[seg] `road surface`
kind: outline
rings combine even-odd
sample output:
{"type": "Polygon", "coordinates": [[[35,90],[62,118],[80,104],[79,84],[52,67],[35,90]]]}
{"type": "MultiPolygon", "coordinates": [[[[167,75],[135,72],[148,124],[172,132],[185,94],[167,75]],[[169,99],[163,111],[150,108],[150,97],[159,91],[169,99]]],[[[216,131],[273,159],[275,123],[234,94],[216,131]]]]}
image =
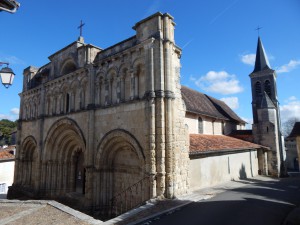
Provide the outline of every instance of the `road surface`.
{"type": "MultiPolygon", "coordinates": [[[[255,180],[250,184],[223,192],[210,199],[192,203],[185,206],[174,211],[169,212],[138,224],[149,225],[202,225],[281,225],[285,219],[300,203],[300,178],[284,178],[280,180],[273,180],[267,181],[255,180]]],[[[236,181],[240,183],[244,181],[236,181]]]]}

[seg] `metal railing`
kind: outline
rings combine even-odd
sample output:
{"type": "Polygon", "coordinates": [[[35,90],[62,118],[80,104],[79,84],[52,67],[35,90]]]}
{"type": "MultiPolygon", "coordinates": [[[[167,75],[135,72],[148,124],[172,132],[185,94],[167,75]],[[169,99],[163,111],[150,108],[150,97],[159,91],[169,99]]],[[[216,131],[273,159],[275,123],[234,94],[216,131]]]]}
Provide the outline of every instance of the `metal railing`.
{"type": "Polygon", "coordinates": [[[127,188],[113,197],[110,201],[110,218],[115,217],[130,210],[139,206],[145,204],[146,201],[150,199],[150,187],[151,189],[150,180],[150,176],[147,176],[142,179],[136,183],[127,188]]]}

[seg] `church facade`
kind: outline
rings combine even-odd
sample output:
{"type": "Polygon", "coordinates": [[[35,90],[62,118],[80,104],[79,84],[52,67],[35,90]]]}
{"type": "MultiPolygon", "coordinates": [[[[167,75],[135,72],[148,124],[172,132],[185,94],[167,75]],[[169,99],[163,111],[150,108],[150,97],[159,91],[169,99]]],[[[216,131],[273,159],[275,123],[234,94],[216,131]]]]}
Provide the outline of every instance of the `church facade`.
{"type": "Polygon", "coordinates": [[[23,90],[20,95],[21,101],[14,183],[10,188],[8,197],[17,198],[24,195],[33,198],[45,198],[56,199],[79,205],[88,211],[117,215],[154,198],[174,198],[187,193],[193,189],[213,185],[224,181],[254,176],[259,173],[267,174],[267,164],[269,148],[263,147],[264,143],[254,143],[227,136],[232,132],[244,129],[246,123],[223,102],[184,86],[180,84],[180,64],[181,50],[175,43],[173,17],[168,14],[157,13],[135,24],[134,28],[136,35],[105,49],[85,43],[82,37],[49,57],[50,62],[39,68],[31,66],[24,70],[23,90]]]}
{"type": "Polygon", "coordinates": [[[118,201],[122,201],[122,193],[129,194],[132,201],[127,204],[134,205],[140,201],[159,196],[173,197],[187,192],[189,155],[186,130],[184,122],[185,112],[180,90],[180,60],[181,50],[174,42],[174,23],[171,15],[158,13],[137,23],[134,27],[136,35],[104,50],[89,44],[85,44],[82,37],[49,57],[50,63],[40,68],[30,67],[24,70],[24,79],[18,135],[18,153],[16,161],[16,172],[12,190],[16,191],[19,187],[33,196],[46,196],[50,198],[58,198],[62,196],[77,197],[88,207],[104,208],[109,206],[114,197],[120,194],[118,201]]]}

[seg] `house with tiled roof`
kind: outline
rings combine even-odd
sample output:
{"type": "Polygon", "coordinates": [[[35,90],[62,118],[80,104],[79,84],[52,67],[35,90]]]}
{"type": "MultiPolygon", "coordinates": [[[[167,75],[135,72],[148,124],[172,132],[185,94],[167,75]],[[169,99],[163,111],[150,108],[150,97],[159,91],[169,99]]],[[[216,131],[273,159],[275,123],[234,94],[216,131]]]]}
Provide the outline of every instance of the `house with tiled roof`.
{"type": "Polygon", "coordinates": [[[295,122],[295,123],[291,132],[287,138],[285,139],[286,149],[286,164],[288,169],[293,170],[299,171],[300,165],[299,161],[300,155],[300,122],[295,122]]]}
{"type": "Polygon", "coordinates": [[[230,133],[234,130],[244,129],[246,122],[239,117],[225,102],[218,100],[212,97],[197,91],[184,86],[182,86],[181,89],[182,97],[185,104],[186,110],[186,114],[185,121],[189,129],[189,133],[210,134],[222,134],[226,135],[230,133]]]}
{"type": "Polygon", "coordinates": [[[12,145],[5,148],[0,148],[0,194],[6,194],[8,190],[8,187],[12,185],[13,181],[14,174],[15,156],[15,150],[16,146],[14,145],[12,145]]]}
{"type": "Polygon", "coordinates": [[[263,163],[259,164],[258,157],[262,158],[261,162],[264,162],[264,153],[270,149],[263,146],[253,143],[253,138],[248,138],[253,134],[248,130],[244,130],[246,122],[239,117],[226,103],[210,96],[181,85],[181,91],[186,110],[185,118],[185,122],[189,135],[190,178],[190,188],[193,189],[215,185],[230,180],[235,180],[243,178],[252,177],[259,173],[263,173],[264,167],[263,163]]]}

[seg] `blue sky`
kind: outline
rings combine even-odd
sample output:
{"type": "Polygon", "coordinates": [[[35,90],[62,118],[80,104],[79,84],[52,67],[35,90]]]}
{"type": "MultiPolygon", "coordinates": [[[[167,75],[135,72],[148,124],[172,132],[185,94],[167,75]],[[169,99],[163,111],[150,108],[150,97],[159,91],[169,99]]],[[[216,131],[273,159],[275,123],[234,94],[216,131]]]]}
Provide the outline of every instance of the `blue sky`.
{"type": "Polygon", "coordinates": [[[208,1],[192,0],[112,0],[108,1],[90,0],[81,1],[71,0],[19,0],[21,7],[15,14],[0,12],[1,29],[0,42],[0,61],[8,61],[16,74],[14,84],[8,89],[0,87],[1,106],[0,111],[0,119],[5,118],[14,120],[18,117],[19,101],[18,93],[22,91],[23,69],[31,65],[39,67],[49,62],[47,57],[74,41],[79,37],[78,25],[82,19],[85,24],[83,34],[86,42],[104,48],[108,47],[136,34],[132,28],[136,22],[158,11],[171,14],[175,19],[176,26],[175,35],[176,44],[184,50],[181,59],[181,83],[192,88],[227,102],[235,111],[240,116],[251,123],[252,117],[250,79],[248,75],[252,72],[258,34],[255,28],[261,26],[260,35],[272,68],[277,70],[278,77],[277,82],[282,121],[295,116],[300,117],[300,94],[299,90],[300,74],[300,0],[212,0],[208,1]]]}

